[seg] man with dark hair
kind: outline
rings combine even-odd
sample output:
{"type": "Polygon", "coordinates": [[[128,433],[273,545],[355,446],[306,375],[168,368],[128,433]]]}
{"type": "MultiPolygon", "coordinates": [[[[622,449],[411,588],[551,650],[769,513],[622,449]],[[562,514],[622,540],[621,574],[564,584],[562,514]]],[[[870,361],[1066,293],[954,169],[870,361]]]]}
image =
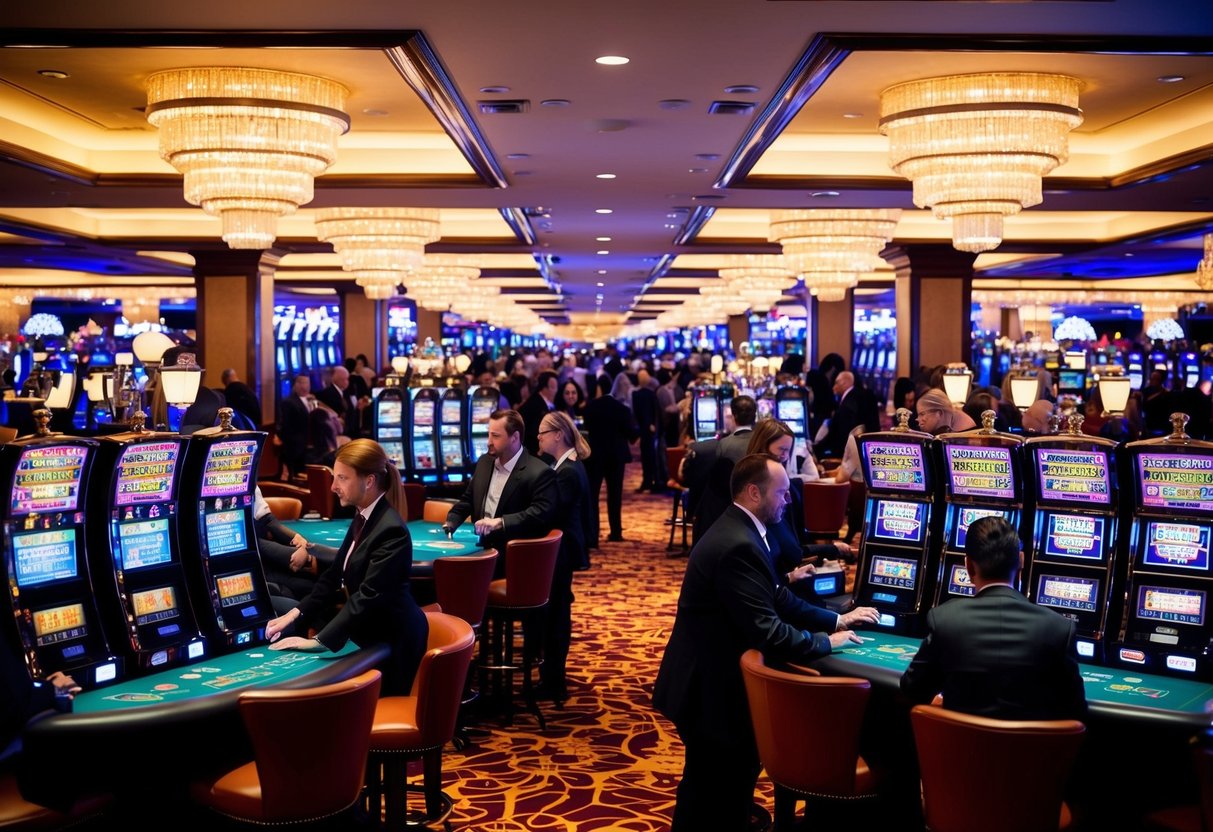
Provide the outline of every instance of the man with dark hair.
{"type": "Polygon", "coordinates": [[[912,702],[928,702],[942,692],[944,708],[987,717],[1017,720],[1081,719],[1087,711],[1083,684],[1073,652],[1075,623],[1057,613],[1030,602],[1013,587],[1022,564],[1020,541],[1015,528],[999,516],[979,518],[968,528],[965,564],[976,593],[973,598],[955,599],[931,610],[927,617],[928,634],[900,681],[901,690],[912,702]]]}
{"type": "Polygon", "coordinates": [[[309,432],[309,418],[310,377],[301,373],[294,378],[290,395],[282,399],[275,439],[280,442],[279,456],[291,476],[303,475],[309,432]]]}
{"type": "Polygon", "coordinates": [[[248,417],[255,429],[260,429],[262,416],[261,404],[252,388],[240,380],[236,370],[231,367],[222,371],[221,380],[225,401],[228,406],[248,417]]]}
{"type": "Polygon", "coordinates": [[[719,439],[713,448],[688,450],[688,458],[694,450],[696,455],[703,449],[710,453],[710,461],[706,466],[697,462],[684,467],[684,478],[688,487],[693,523],[693,540],[698,540],[712,523],[719,517],[731,501],[730,484],[733,466],[745,455],[757,416],[757,402],[750,395],[735,395],[731,401],[730,408],[735,428],[729,435],[719,439]]]}
{"type": "Polygon", "coordinates": [[[776,579],[766,538],[768,525],[780,522],[790,482],[782,464],[764,454],[747,455],[734,466],[731,485],[733,502],[691,550],[679,597],[676,617],[654,688],[654,706],[674,723],[685,746],[685,759],[671,831],[747,828],[760,766],[739,659],[748,648],[760,649],[771,662],[805,662],[827,654],[835,647],[860,640],[849,628],[853,623],[877,621],[877,611],[866,607],[841,615],[806,604],[776,579]]]}
{"type": "Polygon", "coordinates": [[[523,445],[531,456],[539,456],[538,434],[539,426],[544,416],[555,408],[555,401],[559,388],[558,374],[550,370],[544,370],[537,374],[535,392],[524,400],[517,410],[525,425],[525,431],[523,435],[523,445]]]}
{"type": "Polygon", "coordinates": [[[659,434],[661,423],[661,411],[657,394],[657,385],[648,370],[641,368],[637,374],[637,383],[631,394],[632,410],[639,433],[639,447],[642,469],[641,483],[636,490],[640,492],[665,493],[668,475],[663,476],[665,466],[658,462],[659,434]]]}

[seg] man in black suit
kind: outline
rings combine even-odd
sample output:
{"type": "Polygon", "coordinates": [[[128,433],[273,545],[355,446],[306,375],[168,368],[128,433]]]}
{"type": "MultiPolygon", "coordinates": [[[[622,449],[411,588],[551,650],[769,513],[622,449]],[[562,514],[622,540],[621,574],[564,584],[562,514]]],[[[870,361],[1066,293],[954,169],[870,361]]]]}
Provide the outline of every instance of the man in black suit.
{"type": "Polygon", "coordinates": [[[639,445],[642,469],[642,480],[636,492],[649,491],[655,493],[665,492],[668,476],[662,476],[663,467],[658,460],[659,435],[662,414],[657,395],[657,384],[647,370],[641,369],[637,375],[637,385],[631,393],[632,410],[639,432],[639,445]]]}
{"type": "Polygon", "coordinates": [[[767,526],[780,522],[790,481],[782,465],[766,454],[745,456],[734,468],[732,486],[733,502],[692,549],[679,596],[677,614],[654,687],[654,706],[674,723],[685,746],[685,760],[671,832],[714,829],[743,830],[747,825],[760,766],[739,659],[748,648],[760,649],[771,662],[805,662],[830,653],[833,648],[861,640],[848,629],[852,623],[876,621],[878,617],[873,608],[863,608],[841,615],[810,605],[793,595],[776,579],[766,538],[767,526]]]}
{"type": "Polygon", "coordinates": [[[229,368],[223,371],[221,378],[225,400],[228,406],[248,417],[255,429],[260,429],[262,424],[262,412],[261,403],[252,388],[240,380],[235,369],[229,368]]]}
{"type": "Polygon", "coordinates": [[[1018,720],[1081,719],[1087,711],[1083,684],[1073,652],[1075,623],[1059,614],[1030,602],[1014,588],[1022,557],[1017,531],[1001,517],[986,517],[969,526],[966,548],[966,567],[977,595],[970,599],[956,599],[931,610],[927,616],[928,634],[900,681],[901,690],[911,701],[926,703],[942,692],[944,708],[987,717],[1018,720]]]}
{"type": "Polygon", "coordinates": [[[303,474],[309,433],[309,412],[310,380],[309,376],[300,374],[294,378],[290,394],[282,400],[276,434],[281,443],[279,455],[291,476],[303,474]]]}
{"type": "Polygon", "coordinates": [[[833,386],[833,392],[837,399],[837,405],[829,419],[826,434],[822,439],[814,444],[815,453],[819,459],[826,457],[841,457],[844,451],[847,437],[851,430],[862,423],[861,404],[862,393],[855,387],[854,375],[848,371],[838,373],[833,386]]]}
{"type": "Polygon", "coordinates": [[[361,420],[362,410],[370,400],[364,401],[355,396],[350,381],[350,372],[346,367],[339,365],[331,369],[331,381],[317,394],[316,398],[335,412],[342,422],[342,433],[351,438],[358,438],[361,434],[361,420]]]}
{"type": "Polygon", "coordinates": [[[539,456],[538,430],[544,416],[554,409],[559,386],[557,373],[546,369],[537,375],[535,392],[531,395],[519,406],[518,411],[525,427],[522,444],[531,456],[539,456]]]}
{"type": "Polygon", "coordinates": [[[730,403],[730,410],[735,428],[730,434],[717,440],[707,440],[693,445],[688,451],[683,476],[689,491],[688,497],[693,524],[693,542],[697,541],[731,502],[730,483],[732,467],[745,455],[757,416],[757,404],[754,398],[745,394],[734,396],[730,403]],[[699,459],[701,454],[707,454],[707,459],[699,459]]]}
{"type": "Polygon", "coordinates": [[[500,554],[497,564],[498,573],[504,574],[506,546],[509,540],[538,538],[547,534],[555,524],[555,473],[547,464],[527,452],[522,443],[525,427],[520,413],[512,410],[499,410],[490,415],[487,453],[481,456],[460,500],[453,505],[443,526],[450,534],[471,516],[483,547],[496,549],[500,554]]]}

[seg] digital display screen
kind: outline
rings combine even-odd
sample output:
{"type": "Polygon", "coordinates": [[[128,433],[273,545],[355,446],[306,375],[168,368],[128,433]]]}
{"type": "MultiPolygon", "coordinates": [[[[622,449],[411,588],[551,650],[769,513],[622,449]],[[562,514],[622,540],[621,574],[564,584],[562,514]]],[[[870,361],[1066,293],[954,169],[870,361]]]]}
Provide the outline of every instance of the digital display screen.
{"type": "Polygon", "coordinates": [[[205,530],[208,554],[212,557],[247,550],[247,538],[244,510],[229,510],[208,514],[205,518],[205,530]]]}
{"type": "Polygon", "coordinates": [[[473,424],[486,426],[486,431],[492,413],[496,410],[499,400],[495,398],[481,397],[474,397],[471,402],[471,420],[473,424]]]}
{"type": "Polygon", "coordinates": [[[12,544],[17,586],[26,587],[60,580],[77,578],[77,566],[75,529],[60,529],[12,535],[12,544]]]}
{"type": "Polygon", "coordinates": [[[170,562],[172,558],[167,517],[156,519],[124,522],[118,525],[118,534],[123,570],[131,570],[170,562]]]}
{"type": "Polygon", "coordinates": [[[953,549],[964,553],[967,541],[967,533],[971,524],[977,520],[987,516],[998,516],[1004,519],[1009,519],[1009,512],[1004,510],[980,507],[957,507],[955,515],[955,528],[953,532],[953,549]]]}
{"type": "Polygon", "coordinates": [[[1205,524],[1150,522],[1147,527],[1146,544],[1142,559],[1144,565],[1174,567],[1204,571],[1209,570],[1210,536],[1210,527],[1205,524]]]}
{"type": "Polygon", "coordinates": [[[174,588],[169,586],[133,593],[132,600],[137,624],[143,625],[178,616],[178,607],[174,588]]]}
{"type": "Polygon", "coordinates": [[[487,438],[481,437],[473,437],[471,442],[472,452],[477,459],[488,452],[488,443],[487,438]]]}
{"type": "Polygon", "coordinates": [[[420,398],[413,401],[413,422],[414,428],[423,427],[431,427],[434,422],[434,418],[435,404],[433,400],[428,398],[420,398]]]}
{"type": "Polygon", "coordinates": [[[790,424],[805,421],[806,411],[804,400],[797,398],[781,399],[776,401],[776,419],[790,424]]]}
{"type": "Polygon", "coordinates": [[[398,438],[402,436],[403,403],[400,399],[394,398],[381,397],[377,403],[377,426],[380,437],[393,438],[398,438]]]}
{"type": "Polygon", "coordinates": [[[1065,369],[1058,370],[1058,386],[1059,390],[1073,391],[1081,391],[1085,390],[1086,384],[1086,372],[1081,370],[1065,369]]]}
{"type": "Polygon", "coordinates": [[[463,456],[462,443],[457,439],[452,440],[444,439],[441,442],[441,449],[444,467],[455,468],[462,467],[463,463],[463,456]]]}
{"type": "Polygon", "coordinates": [[[915,586],[918,563],[915,560],[877,556],[872,558],[872,562],[869,572],[869,582],[876,585],[912,590],[915,586]]]}
{"type": "Polygon", "coordinates": [[[1213,456],[1204,456],[1192,454],[1172,454],[1142,453],[1136,457],[1141,485],[1141,503],[1143,507],[1171,510],[1213,512],[1213,456]]]}
{"type": "Polygon", "coordinates": [[[1138,618],[1199,626],[1204,625],[1206,604],[1206,595],[1205,591],[1167,587],[1142,585],[1138,588],[1137,612],[1138,618]]]}
{"type": "Polygon", "coordinates": [[[181,445],[175,442],[150,442],[128,445],[124,450],[118,463],[114,503],[119,506],[143,503],[162,502],[171,499],[175,470],[181,445]]]}
{"type": "Polygon", "coordinates": [[[32,615],[37,646],[42,646],[83,637],[87,634],[83,604],[69,604],[63,606],[34,611],[32,615]]]}
{"type": "Polygon", "coordinates": [[[967,568],[962,564],[952,564],[948,579],[948,590],[949,594],[960,596],[973,596],[975,593],[967,568]]]}
{"type": "Polygon", "coordinates": [[[1108,454],[1101,450],[1090,451],[1047,448],[1040,448],[1035,451],[1041,501],[1045,500],[1089,504],[1109,504],[1111,499],[1108,454]]]}
{"type": "Polygon", "coordinates": [[[432,449],[429,442],[423,444],[419,442],[414,444],[413,449],[413,458],[414,468],[418,470],[423,470],[432,469],[435,467],[432,449]]]}
{"type": "Polygon", "coordinates": [[[872,528],[869,532],[873,538],[902,543],[920,545],[923,541],[925,532],[927,505],[922,503],[879,500],[875,505],[872,528]]]}
{"type": "Polygon", "coordinates": [[[459,425],[462,421],[462,402],[457,398],[445,398],[442,400],[441,413],[441,421],[446,424],[459,425]]]}
{"type": "Polygon", "coordinates": [[[1102,559],[1105,527],[1105,517],[1078,515],[1050,514],[1048,518],[1041,555],[1046,557],[1097,560],[1102,559]]]}
{"type": "Polygon", "coordinates": [[[254,438],[214,442],[209,448],[203,470],[202,478],[201,497],[205,498],[252,493],[252,471],[257,449],[257,442],[254,438]]]}
{"type": "Polygon", "coordinates": [[[1063,609],[1091,612],[1096,612],[1099,584],[1097,579],[1041,574],[1038,580],[1037,604],[1063,609]]]}
{"type": "Polygon", "coordinates": [[[403,446],[402,442],[398,440],[392,441],[381,441],[380,443],[388,459],[396,466],[398,470],[403,469],[405,465],[403,446]]]}
{"type": "Polygon", "coordinates": [[[718,401],[713,397],[705,396],[694,399],[695,411],[695,418],[697,422],[707,422],[715,424],[718,420],[719,414],[718,401]]]}
{"type": "Polygon", "coordinates": [[[14,476],[11,497],[11,514],[19,514],[76,510],[79,504],[82,473],[88,449],[82,446],[62,445],[45,445],[25,449],[21,454],[14,476]]]}
{"type": "Polygon", "coordinates": [[[216,577],[216,585],[221,607],[228,607],[254,600],[256,596],[252,574],[249,571],[216,577]]]}
{"type": "Polygon", "coordinates": [[[921,492],[926,492],[925,473],[922,446],[916,443],[908,442],[877,441],[861,443],[869,488],[881,490],[899,490],[921,492]]]}
{"type": "Polygon", "coordinates": [[[982,497],[1009,500],[1015,500],[1015,488],[1012,471],[1011,452],[1009,448],[956,444],[947,444],[946,451],[952,494],[958,496],[982,497]]]}

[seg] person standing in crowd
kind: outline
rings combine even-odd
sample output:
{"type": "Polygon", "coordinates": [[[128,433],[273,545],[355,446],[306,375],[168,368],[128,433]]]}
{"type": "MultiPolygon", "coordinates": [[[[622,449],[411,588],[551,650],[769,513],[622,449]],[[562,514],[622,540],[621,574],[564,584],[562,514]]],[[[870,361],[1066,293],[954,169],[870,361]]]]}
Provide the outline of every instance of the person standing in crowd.
{"type": "Polygon", "coordinates": [[[310,378],[306,375],[300,374],[294,378],[290,394],[282,399],[278,424],[276,430],[276,437],[280,442],[279,455],[290,477],[302,475],[306,464],[305,456],[307,451],[309,434],[310,392],[310,378]]]}
{"type": "Polygon", "coordinates": [[[559,385],[557,373],[549,369],[540,371],[537,377],[534,393],[525,399],[518,409],[526,428],[522,443],[530,455],[536,456],[540,453],[538,437],[539,427],[544,417],[555,409],[559,385]]]}
{"type": "Polygon", "coordinates": [[[856,426],[864,423],[861,407],[862,394],[856,389],[854,375],[848,371],[842,371],[836,375],[832,390],[837,402],[832,415],[829,417],[825,435],[814,443],[815,454],[820,458],[829,457],[840,457],[844,449],[847,435],[856,426]]]}
{"type": "Polygon", "coordinates": [[[586,465],[589,481],[589,503],[591,511],[590,548],[598,548],[601,538],[599,495],[605,480],[609,530],[608,541],[623,542],[622,525],[622,497],[625,466],[631,461],[630,444],[638,435],[631,412],[612,392],[613,384],[609,375],[604,374],[597,377],[598,395],[588,402],[585,409],[584,425],[592,453],[586,465]]]}
{"type": "Polygon", "coordinates": [[[638,371],[637,385],[632,392],[632,410],[639,433],[638,442],[641,460],[642,472],[641,483],[636,490],[640,492],[647,491],[654,493],[665,492],[667,477],[661,477],[661,470],[665,467],[659,465],[657,455],[661,422],[661,413],[656,392],[656,382],[645,368],[638,371]]]}
{"type": "Polygon", "coordinates": [[[760,649],[769,661],[806,662],[830,653],[836,647],[861,641],[836,614],[805,603],[775,579],[770,556],[767,528],[781,522],[790,483],[782,465],[764,454],[744,456],[734,468],[731,492],[734,501],[691,550],[679,597],[675,621],[654,686],[654,706],[673,722],[685,746],[684,766],[677,796],[671,832],[747,829],[760,766],[739,659],[747,649],[760,649]]]}
{"type": "Polygon", "coordinates": [[[252,388],[240,380],[235,369],[229,368],[222,371],[221,382],[224,386],[223,392],[227,406],[247,417],[255,429],[260,429],[262,416],[261,404],[252,388]]]}
{"type": "Polygon", "coordinates": [[[590,567],[586,537],[590,522],[589,500],[590,488],[583,461],[592,456],[590,448],[567,413],[556,411],[545,416],[539,431],[540,448],[544,455],[554,460],[556,505],[555,527],[562,532],[561,545],[549,598],[547,622],[544,631],[544,660],[540,668],[541,683],[538,697],[552,699],[559,705],[568,698],[566,683],[566,665],[572,634],[573,573],[590,567]]]}
{"type": "Polygon", "coordinates": [[[841,356],[836,353],[830,353],[823,357],[817,368],[809,370],[805,376],[805,385],[813,392],[810,407],[810,437],[815,437],[823,424],[833,415],[836,404],[832,387],[838,374],[844,370],[845,364],[841,356]]]}
{"type": "Polygon", "coordinates": [[[555,409],[568,415],[576,424],[583,418],[586,401],[584,392],[576,381],[570,378],[560,386],[555,404],[555,409]]]}
{"type": "Polygon", "coordinates": [[[412,563],[412,540],[402,517],[407,515],[407,504],[399,472],[376,441],[359,438],[343,446],[336,457],[332,490],[343,506],[354,508],[356,514],[331,566],[319,575],[315,587],[294,609],[269,621],[265,631],[273,650],[338,651],[350,640],[362,646],[385,641],[392,649],[383,666],[383,695],[408,695],[427,643],[429,623],[410,592],[409,581],[412,563]],[[314,639],[292,634],[301,624],[319,629],[314,639]]]}
{"type": "Polygon", "coordinates": [[[352,388],[350,370],[341,364],[331,369],[331,381],[316,396],[317,400],[332,410],[338,417],[342,426],[341,434],[353,438],[358,438],[361,434],[361,412],[369,403],[369,399],[356,396],[352,388]]]}
{"type": "Polygon", "coordinates": [[[686,463],[683,468],[684,481],[688,488],[688,503],[693,522],[693,538],[696,542],[731,502],[730,481],[733,465],[746,454],[751,432],[757,419],[757,403],[751,395],[737,395],[731,400],[729,412],[735,427],[732,432],[705,449],[699,442],[688,449],[686,463]],[[710,452],[711,464],[706,464],[698,458],[705,450],[710,452]]]}
{"type": "Polygon", "coordinates": [[[341,423],[336,414],[323,404],[319,404],[308,414],[309,434],[309,443],[305,455],[305,463],[332,467],[338,450],[341,444],[350,441],[348,437],[340,433],[341,423]]]}

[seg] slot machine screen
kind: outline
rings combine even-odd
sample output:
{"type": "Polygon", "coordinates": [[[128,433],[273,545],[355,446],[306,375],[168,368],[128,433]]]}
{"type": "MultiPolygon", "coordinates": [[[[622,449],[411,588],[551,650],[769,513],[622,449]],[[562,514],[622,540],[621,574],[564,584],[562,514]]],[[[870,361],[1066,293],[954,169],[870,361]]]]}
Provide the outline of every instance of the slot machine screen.
{"type": "Polygon", "coordinates": [[[1142,453],[1137,458],[1140,488],[1140,503],[1145,508],[1158,509],[1169,512],[1175,511],[1213,513],[1213,456],[1204,456],[1192,454],[1162,454],[1142,453]]]}
{"type": "Polygon", "coordinates": [[[921,545],[924,538],[927,505],[922,503],[880,500],[875,503],[872,528],[870,532],[873,539],[882,540],[903,544],[921,545]]]}
{"type": "Polygon", "coordinates": [[[1058,371],[1058,389],[1065,391],[1076,391],[1080,392],[1085,390],[1086,374],[1084,370],[1066,369],[1063,368],[1058,371]]]}
{"type": "Polygon", "coordinates": [[[78,577],[75,532],[73,528],[15,534],[11,537],[17,587],[25,587],[78,577]]]}
{"type": "Polygon", "coordinates": [[[1184,523],[1149,522],[1147,528],[1146,543],[1142,558],[1143,565],[1180,568],[1204,571],[1209,570],[1210,526],[1184,523]]]}
{"type": "Polygon", "coordinates": [[[1171,587],[1142,585],[1138,589],[1136,612],[1139,618],[1179,624],[1203,626],[1205,620],[1206,602],[1207,598],[1205,591],[1171,587]]]}
{"type": "Polygon", "coordinates": [[[1102,543],[1104,538],[1105,517],[1081,515],[1049,514],[1041,554],[1046,557],[1069,559],[1101,560],[1103,555],[1102,543]]]}
{"type": "Polygon", "coordinates": [[[403,469],[405,465],[403,446],[402,442],[398,440],[380,441],[380,443],[389,460],[399,469],[403,469]]]}
{"type": "Polygon", "coordinates": [[[918,564],[917,560],[879,556],[875,556],[872,561],[869,571],[869,582],[874,585],[910,590],[914,589],[916,582],[916,575],[918,564]]]}
{"type": "Polygon", "coordinates": [[[118,525],[118,537],[120,544],[123,569],[127,571],[171,562],[172,556],[167,518],[123,522],[118,525]]]}
{"type": "Polygon", "coordinates": [[[426,469],[431,469],[435,467],[432,451],[428,442],[424,446],[420,443],[415,443],[413,447],[413,457],[414,467],[419,470],[426,469]]]}
{"type": "Polygon", "coordinates": [[[402,400],[381,398],[377,405],[378,410],[377,429],[380,440],[387,439],[399,439],[403,436],[402,421],[403,404],[402,400]]]}
{"type": "Polygon", "coordinates": [[[444,439],[440,441],[444,467],[457,468],[463,466],[463,455],[461,442],[457,439],[444,439]]]}
{"type": "Polygon", "coordinates": [[[113,503],[118,506],[166,501],[171,499],[176,462],[181,446],[174,442],[160,443],[145,443],[128,445],[123,451],[117,467],[117,484],[113,503]]]}
{"type": "Polygon", "coordinates": [[[712,397],[706,396],[695,399],[695,418],[703,431],[714,432],[718,421],[719,414],[718,401],[712,397]]]}
{"type": "Polygon", "coordinates": [[[951,489],[954,496],[981,497],[1008,500],[1015,500],[1015,490],[1012,472],[1011,452],[1009,448],[954,444],[948,444],[946,451],[951,489]]]}
{"type": "Polygon", "coordinates": [[[441,411],[441,419],[444,424],[449,424],[458,425],[462,423],[462,404],[460,400],[455,398],[444,398],[442,402],[441,411]]]}
{"type": "Polygon", "coordinates": [[[246,532],[245,513],[241,508],[207,514],[205,518],[205,530],[208,554],[212,557],[246,550],[248,546],[246,532]]]}
{"type": "MultiPolygon", "coordinates": [[[[37,646],[42,647],[56,643],[84,637],[88,633],[83,604],[68,604],[62,606],[34,611],[32,615],[37,646]]],[[[77,645],[75,653],[83,653],[84,649],[82,645],[77,645]]],[[[70,659],[69,651],[64,651],[64,656],[70,659]]]]}
{"type": "Polygon", "coordinates": [[[994,508],[964,507],[958,506],[956,511],[954,528],[952,535],[952,547],[955,551],[964,552],[966,546],[968,530],[972,523],[983,517],[996,516],[1008,519],[1009,511],[994,508]]]}
{"type": "Polygon", "coordinates": [[[804,421],[805,417],[805,404],[803,400],[796,398],[789,398],[776,401],[776,418],[781,421],[788,423],[798,423],[804,421]]]}
{"type": "Polygon", "coordinates": [[[428,399],[418,399],[413,401],[413,424],[415,429],[421,427],[432,427],[434,423],[434,413],[435,409],[433,400],[428,399]]]}
{"type": "Polygon", "coordinates": [[[496,409],[499,400],[483,397],[477,397],[472,399],[471,420],[473,424],[480,425],[488,425],[491,415],[496,409]]]}
{"type": "Polygon", "coordinates": [[[27,448],[22,452],[15,471],[11,496],[11,511],[12,515],[66,511],[74,511],[78,508],[83,467],[88,451],[87,447],[49,445],[27,448]]]}
{"type": "Polygon", "coordinates": [[[1060,609],[1080,611],[1093,613],[1097,611],[1097,604],[1099,581],[1093,578],[1084,578],[1045,574],[1041,574],[1038,579],[1036,603],[1060,609]]]}
{"type": "MultiPolygon", "coordinates": [[[[252,574],[248,571],[216,577],[216,584],[221,606],[228,607],[255,600],[256,596],[252,574]]],[[[256,607],[250,607],[252,614],[256,612],[256,607]]]]}
{"type": "Polygon", "coordinates": [[[948,578],[948,593],[953,595],[964,596],[973,596],[975,593],[967,568],[962,564],[952,564],[948,578]]]}
{"type": "Polygon", "coordinates": [[[869,489],[878,490],[926,492],[926,482],[922,445],[912,442],[874,441],[861,444],[863,463],[867,470],[869,489]]]}
{"type": "Polygon", "coordinates": [[[253,464],[257,449],[257,442],[254,438],[214,442],[209,448],[203,470],[200,496],[205,498],[247,494],[252,490],[251,480],[253,464]]]}
{"type": "Polygon", "coordinates": [[[473,437],[471,445],[472,443],[473,454],[478,458],[484,455],[488,452],[488,442],[486,437],[481,437],[473,437]]]}
{"type": "Polygon", "coordinates": [[[1111,494],[1108,453],[1101,450],[1075,450],[1038,447],[1035,451],[1040,500],[1093,505],[1108,505],[1111,501],[1111,494]]]}
{"type": "Polygon", "coordinates": [[[132,593],[132,600],[137,624],[144,625],[176,617],[179,613],[175,590],[171,585],[158,588],[132,593]]]}

